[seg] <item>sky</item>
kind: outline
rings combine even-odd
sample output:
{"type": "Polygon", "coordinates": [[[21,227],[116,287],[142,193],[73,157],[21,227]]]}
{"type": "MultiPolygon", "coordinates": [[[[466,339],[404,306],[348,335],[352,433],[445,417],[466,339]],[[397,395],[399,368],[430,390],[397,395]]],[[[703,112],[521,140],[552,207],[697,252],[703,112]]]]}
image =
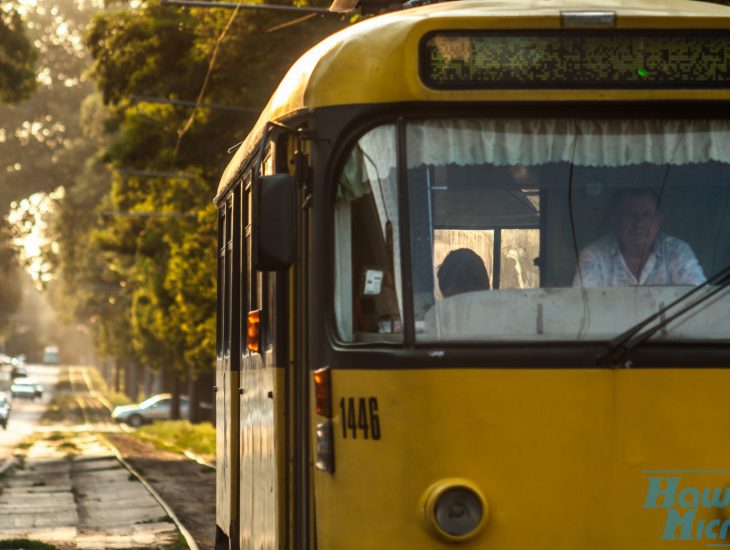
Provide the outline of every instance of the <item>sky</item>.
{"type": "Polygon", "coordinates": [[[48,220],[58,200],[64,196],[64,188],[60,187],[51,193],[35,193],[26,198],[12,203],[8,218],[12,226],[16,228],[18,235],[13,243],[20,248],[21,257],[34,281],[38,283],[43,283],[51,280],[51,274],[44,262],[41,253],[45,246],[57,247],[56,243],[51,242],[48,236],[48,220]]]}

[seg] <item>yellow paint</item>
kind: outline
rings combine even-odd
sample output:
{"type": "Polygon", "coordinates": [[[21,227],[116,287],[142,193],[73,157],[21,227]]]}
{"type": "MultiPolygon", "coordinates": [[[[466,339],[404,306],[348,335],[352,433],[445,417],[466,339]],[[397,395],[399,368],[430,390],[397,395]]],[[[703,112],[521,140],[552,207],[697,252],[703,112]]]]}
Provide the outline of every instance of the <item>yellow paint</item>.
{"type": "Polygon", "coordinates": [[[250,353],[242,357],[241,387],[245,390],[240,398],[240,548],[274,549],[279,547],[279,524],[280,514],[279,473],[281,465],[277,443],[277,429],[283,429],[277,425],[278,417],[274,399],[278,394],[276,369],[272,365],[272,352],[268,349],[264,354],[250,353]]]}
{"type": "MultiPolygon", "coordinates": [[[[469,479],[482,491],[490,507],[490,519],[476,539],[458,545],[463,548],[508,549],[616,549],[705,548],[706,541],[662,541],[667,511],[645,507],[650,470],[730,470],[730,415],[726,406],[730,371],[714,369],[632,370],[566,370],[446,369],[442,370],[333,371],[335,455],[335,474],[315,471],[318,549],[398,548],[424,549],[450,547],[423,524],[423,493],[437,481],[454,477],[469,479]],[[382,440],[343,438],[339,402],[342,397],[378,397],[382,440]]],[[[709,487],[730,487],[730,474],[681,474],[682,484],[709,487]]],[[[701,509],[698,516],[708,520],[723,513],[701,509]]]]}
{"type": "Polygon", "coordinates": [[[691,100],[730,99],[730,90],[499,90],[439,91],[426,88],[420,80],[418,72],[418,45],[425,34],[434,30],[463,29],[560,29],[560,12],[566,10],[603,10],[617,13],[615,29],[730,29],[730,7],[688,0],[640,0],[636,1],[620,0],[465,0],[431,5],[392,13],[363,21],[331,36],[307,52],[288,72],[261,115],[253,130],[238,150],[221,178],[218,194],[224,192],[242,163],[255,148],[267,122],[282,120],[293,114],[327,106],[408,102],[518,101],[585,101],[660,100],[683,99],[691,100]]]}
{"type": "Polygon", "coordinates": [[[228,364],[224,366],[223,361],[219,357],[216,367],[216,445],[216,524],[230,537],[230,524],[237,517],[238,511],[235,499],[231,497],[239,492],[239,464],[234,458],[234,450],[238,448],[239,441],[238,434],[238,400],[239,372],[227,370],[228,364]]]}

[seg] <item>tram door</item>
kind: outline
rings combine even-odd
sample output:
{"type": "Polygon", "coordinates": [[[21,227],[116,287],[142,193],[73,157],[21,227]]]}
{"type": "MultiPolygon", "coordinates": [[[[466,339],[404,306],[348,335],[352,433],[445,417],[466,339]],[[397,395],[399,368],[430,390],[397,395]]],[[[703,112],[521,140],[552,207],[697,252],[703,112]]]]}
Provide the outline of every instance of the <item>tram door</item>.
{"type": "MultiPolygon", "coordinates": [[[[287,313],[286,300],[286,272],[261,272],[253,268],[251,237],[252,204],[251,199],[253,182],[248,181],[242,200],[246,216],[244,222],[244,245],[242,251],[245,256],[242,272],[245,321],[240,390],[240,490],[240,548],[279,548],[282,543],[280,539],[280,523],[284,521],[285,489],[283,445],[288,432],[283,411],[287,399],[285,382],[287,313]]],[[[272,172],[268,160],[263,168],[264,175],[272,172]]]]}
{"type": "Polygon", "coordinates": [[[240,289],[240,213],[237,200],[240,195],[240,187],[222,202],[219,209],[218,226],[218,297],[215,398],[216,402],[216,480],[217,484],[216,521],[216,548],[234,547],[238,537],[236,522],[238,513],[238,403],[240,332],[239,307],[240,289]]]}

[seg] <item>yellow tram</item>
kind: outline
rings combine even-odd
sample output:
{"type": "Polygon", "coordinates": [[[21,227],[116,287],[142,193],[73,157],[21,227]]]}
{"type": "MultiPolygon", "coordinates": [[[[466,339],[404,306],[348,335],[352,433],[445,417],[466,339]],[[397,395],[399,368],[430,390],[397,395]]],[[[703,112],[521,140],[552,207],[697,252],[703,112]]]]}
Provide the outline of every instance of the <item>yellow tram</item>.
{"type": "Polygon", "coordinates": [[[217,548],[368,548],[603,549],[700,548],[730,546],[730,299],[727,292],[730,238],[730,8],[702,2],[634,0],[462,0],[414,7],[360,22],[318,44],[293,66],[222,176],[216,199],[219,209],[217,388],[217,548]]]}

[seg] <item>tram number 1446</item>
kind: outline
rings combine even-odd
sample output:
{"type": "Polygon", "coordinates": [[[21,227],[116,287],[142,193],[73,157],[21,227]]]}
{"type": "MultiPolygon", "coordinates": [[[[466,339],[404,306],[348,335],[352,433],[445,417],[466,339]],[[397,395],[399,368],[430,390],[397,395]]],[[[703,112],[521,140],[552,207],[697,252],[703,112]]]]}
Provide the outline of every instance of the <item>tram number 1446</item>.
{"type": "Polygon", "coordinates": [[[342,432],[343,438],[348,438],[357,439],[360,431],[362,438],[367,439],[379,440],[381,437],[380,423],[378,415],[378,405],[377,398],[373,397],[362,397],[358,398],[352,397],[347,398],[341,398],[339,402],[342,421],[342,432]]]}

